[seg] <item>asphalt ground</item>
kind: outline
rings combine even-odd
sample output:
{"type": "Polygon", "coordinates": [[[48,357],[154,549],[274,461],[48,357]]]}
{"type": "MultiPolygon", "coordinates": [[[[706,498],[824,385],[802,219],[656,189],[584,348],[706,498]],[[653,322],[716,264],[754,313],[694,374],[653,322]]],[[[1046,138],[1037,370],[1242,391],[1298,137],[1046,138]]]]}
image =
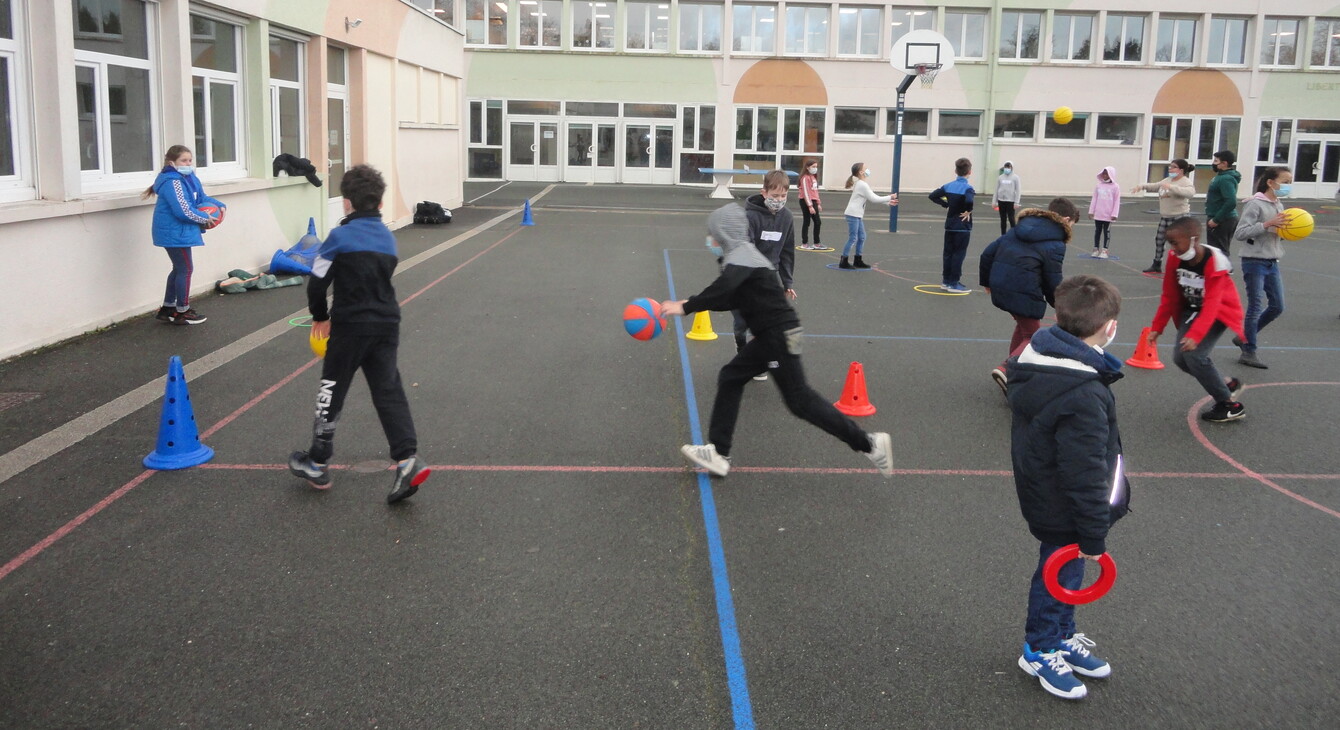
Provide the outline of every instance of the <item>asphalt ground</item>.
{"type": "MultiPolygon", "coordinates": [[[[718,369],[731,355],[728,314],[713,315],[716,342],[685,341],[688,318],[651,343],[630,340],[618,319],[632,297],[685,297],[710,283],[716,264],[703,248],[706,188],[472,183],[452,225],[398,230],[402,265],[395,282],[405,308],[400,358],[425,458],[436,470],[416,497],[389,509],[386,446],[363,384],[353,386],[337,438],[334,488],[318,493],[286,473],[287,452],[306,446],[319,370],[306,346],[301,287],[196,299],[206,325],[170,328],[147,316],[0,365],[0,727],[456,727],[460,728],[1325,727],[1340,713],[1340,674],[1330,648],[1340,642],[1340,449],[1334,410],[1340,388],[1340,210],[1311,200],[1320,228],[1282,261],[1289,310],[1261,336],[1266,371],[1243,368],[1226,341],[1215,354],[1222,371],[1247,382],[1245,420],[1202,425],[1203,393],[1160,346],[1164,371],[1128,369],[1116,391],[1134,508],[1108,539],[1121,575],[1109,596],[1079,610],[1080,625],[1115,669],[1078,704],[1050,697],[1015,666],[1036,546],[1018,513],[1009,470],[1008,407],[987,372],[1003,357],[1013,323],[979,291],[960,297],[921,293],[914,286],[939,283],[941,215],[922,195],[905,194],[898,235],[870,216],[869,273],[828,270],[837,254],[797,252],[796,281],[810,383],[836,400],[851,362],[862,362],[875,415],[861,421],[894,435],[896,476],[884,481],[862,456],[790,415],[769,382],[747,389],[729,477],[718,481],[684,467],[677,449],[705,428],[718,369]],[[183,357],[198,429],[217,455],[208,464],[176,472],[145,471],[140,460],[154,448],[168,357],[183,357]],[[520,227],[520,204],[530,199],[536,226],[520,227]]],[[[1119,286],[1126,298],[1114,352],[1126,358],[1156,308],[1159,281],[1140,275],[1152,255],[1153,200],[1130,201],[1112,234],[1116,260],[1087,259],[1092,223],[1080,223],[1065,273],[1098,273],[1119,286]]],[[[964,283],[976,286],[975,258],[999,229],[983,210],[969,253],[964,283]]],[[[825,242],[842,244],[844,194],[826,193],[825,242]]]]}

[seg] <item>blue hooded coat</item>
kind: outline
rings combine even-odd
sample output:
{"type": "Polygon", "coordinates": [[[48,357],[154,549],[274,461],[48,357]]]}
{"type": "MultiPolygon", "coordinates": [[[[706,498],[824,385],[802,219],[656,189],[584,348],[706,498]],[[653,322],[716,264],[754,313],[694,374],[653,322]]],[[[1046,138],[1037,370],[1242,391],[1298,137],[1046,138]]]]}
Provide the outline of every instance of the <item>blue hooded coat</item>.
{"type": "Polygon", "coordinates": [[[161,170],[154,182],[152,188],[157,197],[151,228],[153,244],[160,247],[191,247],[204,245],[202,233],[205,226],[212,222],[210,216],[200,210],[201,206],[212,205],[222,209],[227,206],[205,194],[197,175],[182,175],[170,164],[161,170]]]}
{"type": "Polygon", "coordinates": [[[988,246],[981,255],[979,272],[981,286],[989,288],[993,305],[1011,314],[1032,319],[1040,319],[1046,314],[1047,306],[1054,303],[1054,291],[1062,279],[1062,266],[1071,229],[1058,214],[1046,210],[1029,208],[1020,212],[1017,225],[988,246]]]}

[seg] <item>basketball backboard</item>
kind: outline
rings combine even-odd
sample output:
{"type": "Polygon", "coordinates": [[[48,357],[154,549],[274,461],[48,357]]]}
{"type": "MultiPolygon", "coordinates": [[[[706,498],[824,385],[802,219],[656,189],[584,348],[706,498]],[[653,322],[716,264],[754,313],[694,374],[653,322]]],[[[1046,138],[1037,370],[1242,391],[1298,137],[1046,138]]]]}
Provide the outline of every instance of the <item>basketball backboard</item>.
{"type": "Polygon", "coordinates": [[[934,31],[926,29],[918,29],[905,34],[894,43],[891,54],[890,63],[897,70],[905,75],[915,75],[917,66],[939,64],[941,72],[953,68],[955,55],[953,47],[946,37],[934,31]]]}

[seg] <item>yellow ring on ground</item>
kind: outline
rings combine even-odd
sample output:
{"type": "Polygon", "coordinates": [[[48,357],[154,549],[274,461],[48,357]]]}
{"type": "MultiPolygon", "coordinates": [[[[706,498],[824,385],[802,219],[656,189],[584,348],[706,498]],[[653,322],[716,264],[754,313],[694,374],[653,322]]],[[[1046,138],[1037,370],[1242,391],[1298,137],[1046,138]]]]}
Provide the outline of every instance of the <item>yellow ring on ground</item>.
{"type": "Polygon", "coordinates": [[[969,294],[972,292],[948,292],[940,290],[939,285],[925,284],[913,286],[917,292],[935,295],[950,296],[964,296],[969,294]],[[922,287],[935,289],[935,291],[929,291],[922,287]]]}
{"type": "Polygon", "coordinates": [[[803,249],[798,246],[794,250],[801,251],[805,251],[817,253],[832,252],[837,250],[833,248],[807,249],[803,249]]]}

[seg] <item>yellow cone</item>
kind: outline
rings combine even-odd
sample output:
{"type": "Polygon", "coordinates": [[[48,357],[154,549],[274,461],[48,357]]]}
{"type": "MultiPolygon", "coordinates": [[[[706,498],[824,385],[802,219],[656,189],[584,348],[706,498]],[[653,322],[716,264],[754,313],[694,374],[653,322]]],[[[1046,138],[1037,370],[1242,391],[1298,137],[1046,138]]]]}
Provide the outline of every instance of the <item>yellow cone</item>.
{"type": "Polygon", "coordinates": [[[709,311],[700,311],[695,314],[692,329],[686,336],[688,339],[702,341],[711,341],[717,339],[718,335],[714,332],[709,311]]]}

